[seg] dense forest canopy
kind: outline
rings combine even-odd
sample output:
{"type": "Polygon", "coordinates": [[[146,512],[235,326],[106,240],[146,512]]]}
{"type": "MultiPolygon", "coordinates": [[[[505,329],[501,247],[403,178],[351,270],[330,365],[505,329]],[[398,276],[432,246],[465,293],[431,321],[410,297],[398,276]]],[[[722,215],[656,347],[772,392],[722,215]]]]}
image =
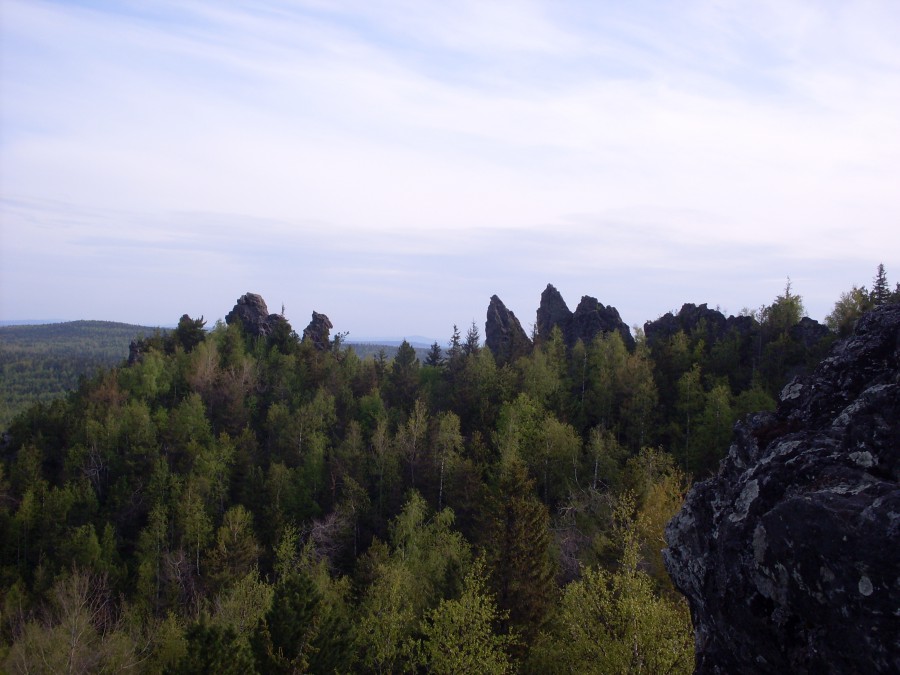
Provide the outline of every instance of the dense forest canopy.
{"type": "MultiPolygon", "coordinates": [[[[568,346],[558,326],[538,338],[527,353],[499,364],[473,325],[464,337],[455,327],[446,350],[436,343],[423,361],[406,342],[392,358],[361,358],[341,339],[304,339],[285,321],[273,321],[269,333],[256,336],[237,320],[206,329],[204,320],[183,316],[175,330],[136,342],[130,361],[82,379],[72,394],[33,406],[15,418],[3,440],[0,473],[1,660],[6,671],[128,669],[150,672],[692,672],[693,641],[687,608],[661,567],[662,528],[679,506],[691,480],[711,473],[727,449],[733,422],[745,412],[770,408],[787,380],[818,362],[834,337],[803,322],[801,300],[789,286],[770,306],[729,323],[714,311],[691,305],[646,326],[630,349],[616,330],[568,346]]],[[[836,328],[851,320],[852,312],[835,309],[836,328]]],[[[874,304],[900,299],[875,293],[874,304]]]]}
{"type": "Polygon", "coordinates": [[[0,326],[0,426],[5,428],[16,414],[35,402],[46,402],[76,387],[79,376],[93,374],[98,369],[112,367],[121,363],[128,354],[129,343],[137,337],[152,335],[161,329],[106,321],[74,321],[53,324],[0,326]]]}

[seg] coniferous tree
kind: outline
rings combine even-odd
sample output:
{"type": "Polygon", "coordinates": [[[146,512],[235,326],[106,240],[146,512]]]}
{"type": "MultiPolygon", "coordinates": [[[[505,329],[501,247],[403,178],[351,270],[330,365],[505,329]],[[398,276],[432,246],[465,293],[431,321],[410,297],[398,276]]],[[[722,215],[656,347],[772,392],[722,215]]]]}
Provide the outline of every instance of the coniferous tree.
{"type": "Polygon", "coordinates": [[[462,344],[460,331],[455,323],[453,326],[453,332],[449,344],[447,352],[447,360],[451,363],[455,362],[462,354],[462,344]]]}
{"type": "Polygon", "coordinates": [[[181,346],[185,352],[190,352],[198,344],[206,338],[205,323],[203,316],[196,320],[192,319],[186,314],[181,317],[176,328],[173,332],[174,342],[181,346]]]}
{"type": "Polygon", "coordinates": [[[462,346],[463,353],[467,356],[478,353],[480,346],[480,334],[476,323],[473,321],[467,332],[465,341],[462,346]]]}
{"type": "Polygon", "coordinates": [[[241,675],[254,671],[254,663],[252,654],[244,642],[240,641],[234,629],[220,627],[203,620],[190,627],[186,634],[187,644],[186,652],[175,668],[165,671],[187,675],[204,675],[208,673],[215,673],[241,675]]]}
{"type": "Polygon", "coordinates": [[[491,511],[491,521],[486,529],[492,580],[499,608],[508,613],[507,629],[520,632],[526,645],[537,635],[546,619],[557,592],[555,581],[556,566],[547,508],[535,496],[534,484],[528,477],[526,468],[519,460],[513,459],[503,467],[498,488],[491,511]]]}
{"type": "Polygon", "coordinates": [[[443,351],[436,340],[431,346],[425,361],[425,365],[436,368],[441,366],[444,362],[442,352],[443,351]]]}
{"type": "Polygon", "coordinates": [[[872,304],[878,306],[888,302],[891,294],[889,285],[887,280],[886,271],[882,262],[878,266],[871,293],[872,304]]]}
{"type": "Polygon", "coordinates": [[[414,349],[407,341],[403,340],[392,363],[388,377],[388,385],[386,393],[390,404],[404,410],[408,410],[415,400],[419,374],[419,362],[414,349]]]}
{"type": "Polygon", "coordinates": [[[271,607],[259,624],[253,636],[252,645],[257,667],[260,673],[284,673],[307,672],[309,668],[309,659],[313,651],[313,642],[318,635],[319,623],[319,597],[312,582],[304,570],[296,570],[280,581],[276,587],[271,607]]]}

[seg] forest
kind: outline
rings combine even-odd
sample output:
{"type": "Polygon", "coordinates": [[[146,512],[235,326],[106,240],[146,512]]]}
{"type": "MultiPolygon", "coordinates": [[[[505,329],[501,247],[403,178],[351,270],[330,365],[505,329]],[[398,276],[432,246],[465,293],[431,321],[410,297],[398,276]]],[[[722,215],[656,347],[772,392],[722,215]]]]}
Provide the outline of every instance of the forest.
{"type": "Polygon", "coordinates": [[[638,331],[631,349],[615,331],[567,346],[558,327],[537,336],[529,353],[501,362],[485,347],[475,323],[463,335],[454,327],[446,348],[435,344],[423,362],[406,342],[392,358],[361,358],[338,334],[325,345],[301,337],[286,320],[267,335],[255,336],[237,321],[206,328],[204,320],[183,316],[174,331],[142,338],[136,358],[81,379],[71,394],[31,406],[13,419],[0,445],[0,663],[6,672],[298,673],[366,672],[691,673],[694,659],[690,614],[662,566],[663,530],[692,482],[711,474],[728,449],[733,423],[746,412],[773,408],[782,386],[820,361],[835,338],[868,307],[900,298],[876,280],[875,291],[856,287],[837,302],[826,331],[804,331],[802,300],[790,288],[725,332],[701,318],[684,330],[689,311],[663,318],[676,329],[638,331]]]}
{"type": "Polygon", "coordinates": [[[80,376],[91,375],[99,368],[109,368],[119,364],[127,356],[130,342],[137,337],[154,334],[159,329],[107,321],[87,321],[83,320],[50,324],[0,326],[0,429],[5,428],[16,415],[35,402],[47,402],[76,387],[80,376]]]}

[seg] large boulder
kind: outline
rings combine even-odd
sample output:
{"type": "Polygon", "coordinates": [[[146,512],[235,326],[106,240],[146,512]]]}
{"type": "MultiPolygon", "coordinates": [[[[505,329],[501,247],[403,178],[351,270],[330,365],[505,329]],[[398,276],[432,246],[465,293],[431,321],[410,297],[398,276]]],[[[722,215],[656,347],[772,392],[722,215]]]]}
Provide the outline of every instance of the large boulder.
{"type": "Polygon", "coordinates": [[[514,361],[521,356],[527,355],[531,351],[532,343],[513,312],[508,309],[496,294],[490,298],[485,327],[485,344],[491,352],[498,364],[508,363],[514,361]]]}
{"type": "Polygon", "coordinates": [[[688,598],[694,623],[698,673],[900,673],[900,486],[900,305],[888,305],[861,318],[852,337],[839,343],[811,374],[784,387],[776,413],[759,413],[736,425],[733,443],[716,476],[694,486],[666,531],[665,563],[675,584],[688,598]]]}

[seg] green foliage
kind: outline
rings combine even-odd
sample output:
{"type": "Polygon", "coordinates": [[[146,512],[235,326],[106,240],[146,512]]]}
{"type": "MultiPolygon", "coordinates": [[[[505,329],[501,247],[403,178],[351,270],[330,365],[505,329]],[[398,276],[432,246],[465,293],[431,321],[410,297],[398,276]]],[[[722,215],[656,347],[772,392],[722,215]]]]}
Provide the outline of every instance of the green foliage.
{"type": "Polygon", "coordinates": [[[474,673],[499,674],[512,672],[512,664],[506,650],[516,642],[513,636],[496,632],[503,615],[497,608],[493,598],[487,588],[483,566],[476,562],[465,578],[461,595],[458,599],[445,599],[426,615],[421,631],[423,636],[417,647],[417,659],[428,672],[439,674],[474,673]]]}
{"type": "Polygon", "coordinates": [[[204,675],[208,673],[217,673],[231,675],[244,675],[255,671],[253,656],[249,649],[232,628],[224,628],[201,620],[190,627],[186,633],[186,652],[178,662],[176,667],[166,672],[188,675],[204,675]]]}
{"type": "Polygon", "coordinates": [[[738,415],[771,407],[787,376],[811,364],[820,350],[797,342],[789,328],[802,304],[789,288],[760,317],[716,341],[704,327],[651,343],[640,336],[631,352],[616,331],[568,348],[559,329],[511,363],[498,363],[472,327],[463,339],[456,327],[445,355],[433,344],[431,361],[421,366],[415,349],[405,342],[393,357],[361,358],[337,339],[324,352],[284,331],[275,339],[256,339],[220,322],[207,333],[202,321],[183,316],[176,331],[139,340],[137,360],[81,379],[73,393],[23,411],[9,425],[0,466],[0,654],[6,671],[34,671],[36,657],[59,663],[61,633],[74,616],[84,629],[74,654],[85,670],[121,669],[126,662],[151,672],[188,672],[214,668],[268,672],[438,672],[579,671],[642,672],[669,665],[681,670],[686,616],[661,566],[662,531],[688,487],[688,471],[699,477],[716,468],[738,415]],[[64,590],[103,611],[86,621],[54,599],[64,590]],[[94,580],[71,590],[72,578],[94,580]],[[664,663],[660,649],[679,659],[664,663]]]}
{"type": "Polygon", "coordinates": [[[75,388],[80,377],[91,376],[97,371],[119,365],[128,355],[130,342],[140,335],[152,335],[160,329],[102,321],[77,321],[56,324],[0,327],[0,429],[5,429],[13,418],[33,403],[48,402],[75,388]]]}
{"type": "Polygon", "coordinates": [[[253,648],[258,668],[261,673],[282,673],[305,672],[309,670],[309,660],[312,650],[312,642],[318,631],[318,609],[319,599],[312,582],[303,571],[297,571],[282,579],[276,587],[270,608],[254,633],[253,648]]]}
{"type": "Polygon", "coordinates": [[[172,335],[174,342],[186,352],[190,352],[199,344],[205,340],[206,332],[204,328],[205,324],[203,317],[199,319],[192,319],[186,314],[180,318],[177,326],[172,335]]]}
{"type": "Polygon", "coordinates": [[[859,317],[873,307],[869,294],[864,286],[860,287],[854,285],[850,291],[841,294],[839,300],[835,303],[833,311],[825,318],[826,325],[841,337],[846,337],[851,333],[859,317]]]}
{"type": "Polygon", "coordinates": [[[535,636],[546,620],[556,595],[556,558],[549,528],[550,522],[546,506],[536,498],[525,468],[518,460],[512,460],[503,467],[491,510],[485,543],[492,575],[492,584],[496,593],[498,606],[509,615],[505,626],[521,633],[526,644],[535,636]]]}
{"type": "Polygon", "coordinates": [[[872,303],[877,306],[887,303],[890,299],[890,288],[888,283],[885,269],[883,263],[879,263],[877,270],[876,275],[873,281],[873,286],[871,296],[872,303]]]}
{"type": "Polygon", "coordinates": [[[790,277],[788,279],[783,293],[777,296],[775,300],[771,305],[762,307],[759,313],[759,319],[764,333],[772,337],[784,337],[790,328],[798,323],[804,315],[804,307],[800,296],[792,293],[790,277]]]}
{"type": "Polygon", "coordinates": [[[460,535],[452,530],[453,514],[447,508],[428,520],[428,507],[420,495],[413,492],[404,508],[391,525],[391,551],[376,546],[369,550],[367,564],[373,577],[362,599],[360,620],[357,635],[357,645],[367,669],[379,672],[394,672],[414,659],[414,633],[426,611],[438,604],[441,598],[454,595],[461,584],[463,573],[471,558],[469,546],[460,535]]]}

